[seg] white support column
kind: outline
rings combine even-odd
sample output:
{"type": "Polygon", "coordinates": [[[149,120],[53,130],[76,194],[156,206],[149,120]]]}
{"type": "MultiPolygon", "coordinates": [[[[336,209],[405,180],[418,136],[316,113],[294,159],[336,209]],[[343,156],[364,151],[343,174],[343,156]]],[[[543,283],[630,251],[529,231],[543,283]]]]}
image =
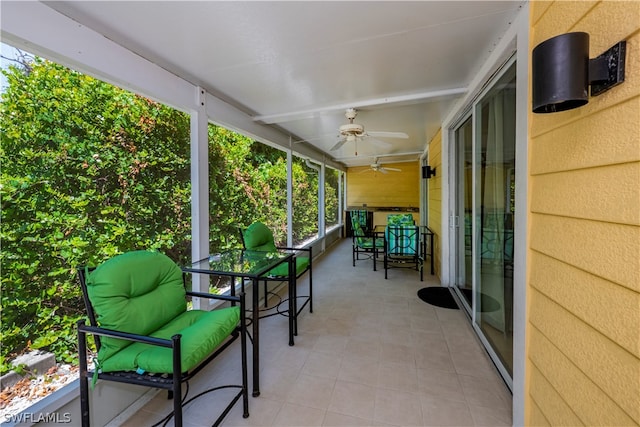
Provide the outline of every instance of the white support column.
{"type": "MultiPolygon", "coordinates": [[[[346,171],[341,174],[341,178],[340,191],[341,192],[340,199],[341,201],[340,206],[340,210],[339,214],[342,219],[345,211],[346,213],[347,203],[347,176],[346,171]]],[[[344,221],[346,221],[347,220],[345,216],[344,221]]]]}
{"type": "Polygon", "coordinates": [[[528,127],[528,113],[530,106],[528,102],[528,80],[527,75],[529,68],[529,5],[525,4],[513,26],[517,29],[517,57],[516,108],[516,190],[515,209],[516,215],[514,235],[514,242],[520,242],[514,246],[513,295],[513,404],[512,408],[513,418],[513,425],[525,425],[525,402],[527,394],[526,379],[526,368],[527,350],[526,339],[528,314],[527,309],[527,273],[528,269],[527,260],[528,245],[527,234],[530,208],[529,203],[530,194],[527,190],[529,183],[528,157],[530,153],[528,127]]]}
{"type": "Polygon", "coordinates": [[[326,168],[324,163],[321,163],[319,173],[318,186],[319,184],[318,195],[318,238],[323,239],[326,233],[325,202],[325,176],[326,168]]]}
{"type": "Polygon", "coordinates": [[[292,151],[287,149],[287,217],[287,247],[293,247],[293,185],[292,162],[292,151]]]}
{"type": "MultiPolygon", "coordinates": [[[[209,256],[209,224],[208,220],[209,194],[208,149],[208,120],[206,110],[206,93],[202,88],[196,87],[196,108],[191,111],[191,139],[190,143],[191,151],[191,183],[192,249],[192,260],[196,261],[209,256]]],[[[194,274],[192,284],[194,291],[207,292],[209,285],[208,275],[194,274]]],[[[193,298],[193,305],[194,309],[206,309],[209,307],[202,307],[200,298],[193,298]]]]}

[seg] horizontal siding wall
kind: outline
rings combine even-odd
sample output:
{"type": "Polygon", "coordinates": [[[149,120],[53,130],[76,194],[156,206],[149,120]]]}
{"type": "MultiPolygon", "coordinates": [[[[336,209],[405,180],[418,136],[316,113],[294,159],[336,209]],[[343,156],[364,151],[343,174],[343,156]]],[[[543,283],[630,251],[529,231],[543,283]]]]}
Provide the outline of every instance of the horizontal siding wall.
{"type": "Polygon", "coordinates": [[[550,114],[530,114],[530,179],[529,254],[527,346],[527,398],[525,404],[527,425],[640,425],[640,2],[533,1],[531,17],[532,31],[531,48],[551,37],[568,32],[583,31],[590,34],[590,58],[594,58],[620,40],[627,40],[626,82],[597,97],[592,97],[586,106],[565,112],[550,114]]]}
{"type": "Polygon", "coordinates": [[[401,172],[391,171],[386,174],[372,171],[368,166],[347,168],[347,206],[361,206],[365,204],[372,207],[419,207],[419,175],[420,171],[418,161],[413,162],[391,163],[380,162],[387,167],[401,169],[401,172]]]}
{"type": "Polygon", "coordinates": [[[428,204],[429,208],[428,217],[429,227],[434,233],[434,260],[435,274],[441,279],[442,253],[441,246],[442,233],[442,137],[441,129],[434,137],[429,144],[428,163],[431,167],[436,169],[436,175],[427,180],[429,200],[428,204]]]}

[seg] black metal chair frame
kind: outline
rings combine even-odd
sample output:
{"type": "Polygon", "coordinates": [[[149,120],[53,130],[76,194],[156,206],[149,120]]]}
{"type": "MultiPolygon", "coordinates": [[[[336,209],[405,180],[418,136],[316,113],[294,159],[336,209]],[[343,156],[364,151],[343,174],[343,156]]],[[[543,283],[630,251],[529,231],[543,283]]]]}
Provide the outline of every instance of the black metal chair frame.
{"type": "MultiPolygon", "coordinates": [[[[226,341],[191,371],[181,373],[181,335],[177,334],[168,339],[157,338],[107,329],[97,326],[96,316],[88,295],[84,268],[78,268],[78,275],[90,325],[86,325],[86,320],[79,320],[77,324],[79,343],[79,371],[81,402],[81,426],[90,426],[89,389],[89,382],[95,373],[87,368],[87,334],[93,336],[98,350],[100,349],[100,336],[117,338],[172,349],[173,373],[168,376],[146,373],[140,374],[134,371],[99,372],[96,374],[98,379],[168,390],[168,398],[173,399],[173,412],[160,422],[167,422],[173,417],[175,426],[183,426],[182,406],[207,393],[222,389],[233,388],[239,389],[213,425],[217,427],[239,399],[243,398],[243,418],[249,417],[248,400],[248,382],[246,336],[245,297],[244,293],[229,296],[190,291],[186,291],[186,296],[218,300],[240,305],[240,321],[238,326],[226,341]],[[188,393],[188,381],[233,343],[239,336],[241,340],[242,385],[224,385],[208,389],[186,401],[186,395],[182,398],[182,383],[186,383],[188,393]]],[[[186,274],[183,272],[183,281],[186,289],[186,274]]],[[[86,270],[92,271],[93,267],[86,270]]]]}
{"type": "MultiPolygon", "coordinates": [[[[297,317],[308,304],[310,313],[313,313],[313,302],[312,261],[312,247],[304,248],[297,248],[276,246],[277,249],[284,250],[288,250],[296,253],[300,252],[304,252],[308,253],[309,264],[307,268],[296,275],[293,285],[289,289],[289,298],[292,298],[295,316],[294,317],[294,335],[298,336],[297,325],[297,317]],[[309,295],[297,296],[297,279],[309,271],[309,295]],[[305,298],[303,303],[298,309],[297,298],[305,298]]],[[[263,281],[264,299],[264,307],[259,311],[271,313],[260,315],[261,319],[277,315],[281,315],[286,317],[290,316],[288,310],[281,310],[280,306],[288,301],[288,299],[282,299],[277,293],[268,291],[268,282],[280,282],[289,281],[288,277],[280,276],[265,276],[258,279],[263,281]],[[268,306],[268,296],[270,295],[278,298],[278,303],[268,306]]],[[[242,247],[246,250],[246,246],[244,238],[244,230],[240,227],[238,227],[242,247]]]]}
{"type": "Polygon", "coordinates": [[[352,237],[352,266],[355,267],[356,261],[373,259],[373,270],[377,272],[376,262],[377,258],[384,252],[384,245],[381,247],[378,246],[378,242],[383,242],[385,238],[381,236],[376,232],[367,232],[363,230],[363,235],[356,235],[355,231],[352,237]],[[359,245],[357,241],[358,238],[371,239],[373,247],[369,248],[359,245]],[[361,255],[366,256],[361,259],[361,255]]]}
{"type": "Polygon", "coordinates": [[[369,218],[367,218],[367,224],[360,224],[359,220],[349,215],[352,224],[354,220],[359,222],[362,233],[360,233],[352,227],[352,235],[351,233],[352,241],[352,266],[355,267],[356,261],[363,260],[367,260],[371,259],[373,262],[373,270],[377,271],[376,261],[378,256],[382,254],[384,250],[384,237],[379,233],[371,230],[369,218]],[[372,247],[368,248],[363,246],[358,243],[358,238],[371,239],[372,247]],[[381,247],[378,246],[378,242],[383,242],[381,247]],[[365,258],[360,258],[361,255],[366,256],[365,258]]]}
{"type": "MultiPolygon", "coordinates": [[[[390,239],[385,238],[384,264],[385,274],[385,279],[388,279],[388,270],[392,268],[410,268],[414,269],[420,273],[420,281],[423,281],[423,260],[421,254],[422,249],[421,244],[420,234],[418,226],[414,226],[415,230],[413,238],[415,242],[415,247],[411,250],[415,253],[412,255],[407,255],[397,254],[398,246],[391,247],[390,239]]],[[[402,229],[402,227],[388,226],[387,229],[391,232],[402,229]]]]}

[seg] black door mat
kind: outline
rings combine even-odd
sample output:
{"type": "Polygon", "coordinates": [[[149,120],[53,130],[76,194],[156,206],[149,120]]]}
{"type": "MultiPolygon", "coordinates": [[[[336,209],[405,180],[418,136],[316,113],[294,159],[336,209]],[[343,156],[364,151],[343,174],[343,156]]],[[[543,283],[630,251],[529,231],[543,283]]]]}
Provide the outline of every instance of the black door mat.
{"type": "Polygon", "coordinates": [[[426,287],[418,290],[417,294],[420,299],[429,304],[443,308],[454,309],[459,309],[456,301],[450,291],[447,287],[426,287]]]}

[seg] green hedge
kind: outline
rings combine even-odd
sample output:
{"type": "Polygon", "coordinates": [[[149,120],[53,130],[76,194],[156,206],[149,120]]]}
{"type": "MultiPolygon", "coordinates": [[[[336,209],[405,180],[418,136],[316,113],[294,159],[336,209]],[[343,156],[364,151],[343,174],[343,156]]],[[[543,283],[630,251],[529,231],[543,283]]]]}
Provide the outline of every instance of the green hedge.
{"type": "MultiPolygon", "coordinates": [[[[136,249],[158,249],[179,263],[188,263],[190,252],[190,180],[189,115],[48,61],[37,58],[27,67],[10,67],[3,71],[7,79],[0,108],[2,220],[0,226],[2,307],[0,371],[5,373],[12,357],[28,348],[43,348],[55,353],[59,361],[75,361],[77,357],[75,323],[84,311],[75,271],[76,266],[95,265],[119,253],[136,249]]],[[[237,227],[259,220],[265,221],[276,233],[277,238],[286,240],[286,155],[280,151],[223,128],[210,125],[210,200],[211,248],[220,250],[238,245],[237,227]]],[[[296,206],[317,206],[317,178],[295,165],[294,176],[305,187],[296,192],[296,206]]],[[[303,222],[296,227],[302,234],[317,231],[317,218],[303,217],[303,222]]],[[[337,210],[337,195],[331,194],[328,199],[335,203],[337,210]]]]}

